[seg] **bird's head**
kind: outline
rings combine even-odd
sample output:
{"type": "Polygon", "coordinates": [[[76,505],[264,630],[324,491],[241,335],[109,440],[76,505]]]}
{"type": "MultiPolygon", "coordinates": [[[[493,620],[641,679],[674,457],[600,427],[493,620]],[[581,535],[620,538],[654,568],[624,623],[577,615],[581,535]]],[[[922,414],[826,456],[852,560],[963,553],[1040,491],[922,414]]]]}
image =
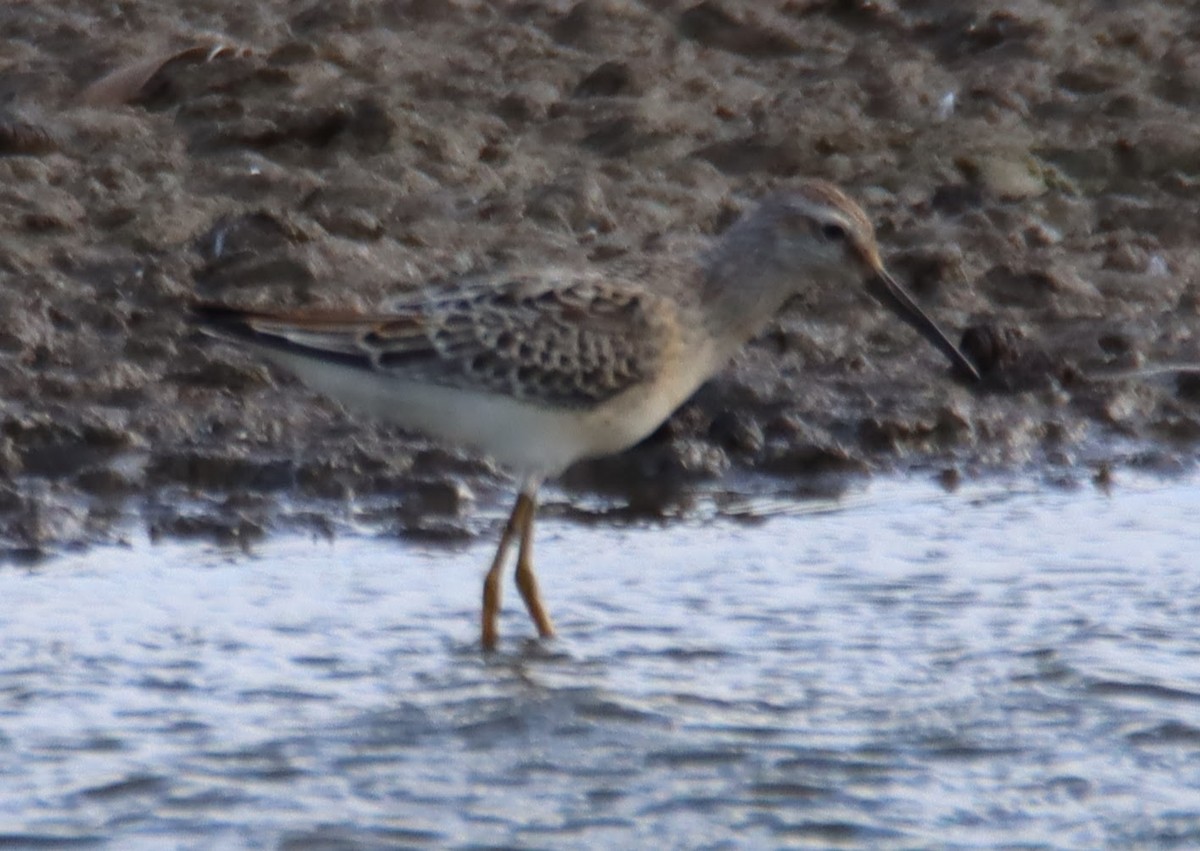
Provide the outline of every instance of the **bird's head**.
{"type": "Polygon", "coordinates": [[[978,379],[977,368],[920,308],[883,265],[873,226],[861,207],[838,188],[823,181],[809,181],[798,188],[768,196],[755,211],[733,227],[725,239],[725,261],[741,256],[743,262],[765,265],[772,273],[763,277],[786,290],[781,294],[786,298],[803,295],[815,287],[864,290],[944,354],[959,372],[978,379]]]}

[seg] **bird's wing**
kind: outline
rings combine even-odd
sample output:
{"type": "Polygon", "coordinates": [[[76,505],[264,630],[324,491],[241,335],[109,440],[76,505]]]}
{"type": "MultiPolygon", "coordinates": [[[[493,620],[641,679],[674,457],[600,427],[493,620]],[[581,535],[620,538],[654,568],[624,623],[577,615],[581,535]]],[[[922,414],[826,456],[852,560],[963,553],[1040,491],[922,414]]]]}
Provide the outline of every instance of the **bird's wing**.
{"type": "Polygon", "coordinates": [[[377,315],[341,312],[264,313],[213,305],[197,305],[192,311],[206,332],[298,355],[450,387],[480,389],[567,407],[590,406],[616,395],[649,377],[658,365],[663,346],[660,330],[662,302],[650,293],[595,278],[577,279],[564,284],[561,279],[517,278],[492,286],[418,296],[390,304],[388,312],[377,315]]]}

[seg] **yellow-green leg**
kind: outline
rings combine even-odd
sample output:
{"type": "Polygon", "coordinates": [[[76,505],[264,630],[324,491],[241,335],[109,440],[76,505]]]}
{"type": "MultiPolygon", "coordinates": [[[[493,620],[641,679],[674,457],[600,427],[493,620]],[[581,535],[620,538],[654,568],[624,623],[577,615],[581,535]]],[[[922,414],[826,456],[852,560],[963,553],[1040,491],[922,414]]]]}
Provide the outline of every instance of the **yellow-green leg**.
{"type": "Polygon", "coordinates": [[[536,492],[521,493],[517,500],[526,500],[528,507],[524,513],[515,576],[516,582],[527,609],[541,638],[551,638],[555,633],[553,624],[541,599],[539,588],[532,564],[534,519],[536,512],[536,492]]]}
{"type": "Polygon", "coordinates": [[[483,588],[481,644],[485,650],[494,650],[498,637],[498,620],[501,603],[501,576],[503,567],[514,536],[519,530],[523,530],[526,524],[523,513],[529,511],[529,500],[522,492],[518,497],[502,533],[498,548],[490,568],[485,577],[483,588]]]}

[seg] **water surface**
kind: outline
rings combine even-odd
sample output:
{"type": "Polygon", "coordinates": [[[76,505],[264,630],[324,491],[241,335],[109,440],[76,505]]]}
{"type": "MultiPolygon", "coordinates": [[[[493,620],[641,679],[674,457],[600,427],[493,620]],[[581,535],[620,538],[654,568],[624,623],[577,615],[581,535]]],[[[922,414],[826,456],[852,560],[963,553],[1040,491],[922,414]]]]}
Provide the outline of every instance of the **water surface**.
{"type": "Polygon", "coordinates": [[[391,540],[276,540],[247,555],[176,543],[99,550],[0,575],[0,847],[356,849],[401,847],[910,848],[1191,848],[1200,845],[1200,490],[1198,481],[1121,481],[1111,494],[989,483],[947,493],[921,480],[878,481],[836,504],[805,505],[756,522],[693,521],[653,528],[615,528],[546,520],[537,543],[542,587],[564,637],[539,644],[510,586],[500,652],[486,657],[475,648],[479,583],[491,541],[455,550],[391,540]]]}

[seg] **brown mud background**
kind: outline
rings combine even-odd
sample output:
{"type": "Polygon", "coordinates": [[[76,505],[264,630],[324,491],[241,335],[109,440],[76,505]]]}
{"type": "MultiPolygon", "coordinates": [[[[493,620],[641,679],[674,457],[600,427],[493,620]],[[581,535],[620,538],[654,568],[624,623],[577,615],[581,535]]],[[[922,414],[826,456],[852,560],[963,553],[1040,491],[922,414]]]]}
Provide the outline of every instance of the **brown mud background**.
{"type": "Polygon", "coordinates": [[[149,532],[249,542],[273,528],[362,529],[455,539],[493,521],[506,481],[484,461],[350,416],[237,351],[202,340],[185,325],[185,305],[194,297],[246,305],[378,305],[402,289],[542,262],[618,265],[689,250],[726,226],[761,192],[807,175],[843,183],[875,219],[888,263],[932,315],[978,359],[986,379],[974,389],[951,380],[939,356],[866,302],[796,304],[651,439],[624,456],[570,472],[562,513],[652,515],[680,511],[688,493],[724,488],[804,493],[824,478],[903,468],[954,481],[1013,467],[1069,485],[1133,466],[1169,472],[1189,467],[1200,435],[1200,377],[1162,366],[1200,362],[1200,11],[1192,3],[1022,2],[542,2],[131,0],[10,1],[0,6],[0,552],[13,559],[149,532]]]}

